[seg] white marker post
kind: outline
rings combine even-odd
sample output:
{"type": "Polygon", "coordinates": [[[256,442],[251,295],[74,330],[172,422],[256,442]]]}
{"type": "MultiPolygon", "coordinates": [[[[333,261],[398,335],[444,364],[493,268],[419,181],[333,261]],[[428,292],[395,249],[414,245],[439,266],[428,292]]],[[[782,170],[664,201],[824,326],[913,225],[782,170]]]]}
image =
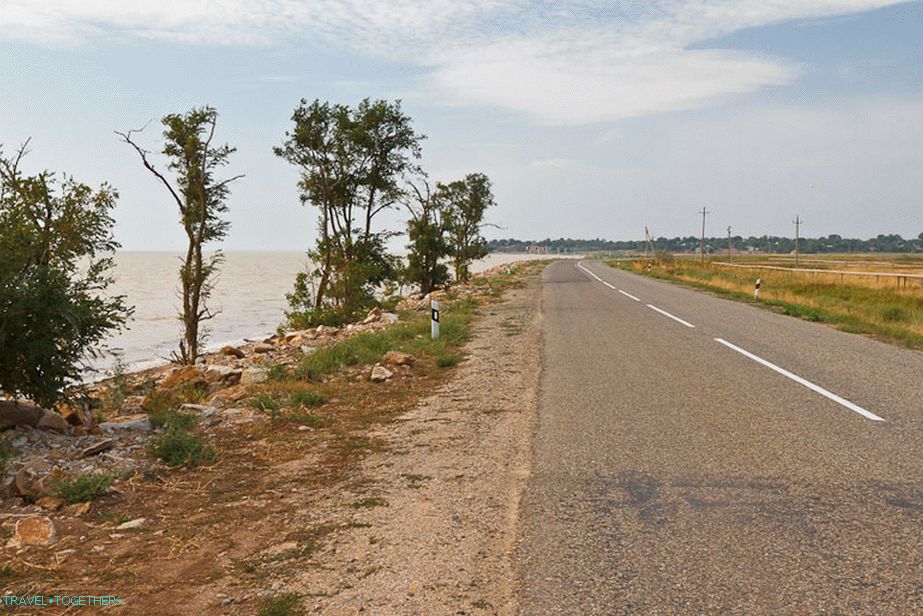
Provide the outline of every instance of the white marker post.
{"type": "Polygon", "coordinates": [[[755,283],[754,299],[758,301],[759,299],[760,290],[761,284],[761,278],[758,278],[755,283]]]}
{"type": "Polygon", "coordinates": [[[432,339],[437,339],[439,336],[439,305],[437,301],[433,300],[431,302],[431,335],[432,339]]]}

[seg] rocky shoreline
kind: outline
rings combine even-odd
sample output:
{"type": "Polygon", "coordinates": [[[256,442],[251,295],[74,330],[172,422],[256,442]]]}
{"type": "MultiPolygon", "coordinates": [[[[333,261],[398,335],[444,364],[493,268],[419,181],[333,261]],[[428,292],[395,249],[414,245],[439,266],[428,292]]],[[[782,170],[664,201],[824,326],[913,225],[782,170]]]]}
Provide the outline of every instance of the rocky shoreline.
{"type": "MultiPolygon", "coordinates": [[[[428,312],[431,298],[447,303],[468,299],[483,299],[492,287],[478,282],[511,272],[506,264],[479,274],[471,284],[428,295],[404,298],[393,313],[374,309],[363,320],[339,328],[323,326],[280,334],[238,346],[227,346],[203,357],[193,366],[164,366],[118,376],[86,386],[84,392],[93,403],[68,407],[61,415],[42,413],[42,421],[21,424],[0,434],[16,453],[0,483],[0,551],[9,562],[29,562],[30,555],[52,560],[56,568],[82,549],[79,540],[61,541],[69,529],[87,526],[97,506],[93,500],[70,502],[54,489],[56,480],[76,476],[113,478],[108,500],[118,499],[132,490],[135,482],[171,472],[169,467],[150,456],[150,444],[164,428],[151,423],[158,396],[173,396],[181,400],[179,412],[194,415],[203,434],[239,434],[261,430],[273,420],[247,402],[250,395],[273,379],[273,370],[289,370],[305,357],[363,332],[376,333],[402,322],[399,313],[428,312]]],[[[414,374],[414,356],[394,351],[386,353],[377,364],[352,367],[335,378],[346,381],[379,384],[423,378],[414,374]]],[[[111,537],[151,525],[146,517],[120,518],[107,525],[111,537]]],[[[303,425],[297,430],[314,429],[303,425]]]]}

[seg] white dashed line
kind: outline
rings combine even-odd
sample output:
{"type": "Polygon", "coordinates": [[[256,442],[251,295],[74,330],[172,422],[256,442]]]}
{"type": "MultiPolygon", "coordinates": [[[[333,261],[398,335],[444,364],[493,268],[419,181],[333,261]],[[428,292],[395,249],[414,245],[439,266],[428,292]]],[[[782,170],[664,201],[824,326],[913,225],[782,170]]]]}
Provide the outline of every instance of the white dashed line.
{"type": "Polygon", "coordinates": [[[638,302],[642,301],[637,297],[623,290],[619,290],[619,294],[620,293],[633,300],[637,302],[638,302]]]}
{"type": "Polygon", "coordinates": [[[721,338],[714,338],[715,341],[792,380],[853,411],[872,421],[884,421],[884,419],[865,409],[856,405],[851,402],[784,369],[741,348],[721,338]]]}
{"type": "Polygon", "coordinates": [[[663,315],[689,328],[694,328],[696,326],[651,304],[645,304],[650,308],[663,315]]]}

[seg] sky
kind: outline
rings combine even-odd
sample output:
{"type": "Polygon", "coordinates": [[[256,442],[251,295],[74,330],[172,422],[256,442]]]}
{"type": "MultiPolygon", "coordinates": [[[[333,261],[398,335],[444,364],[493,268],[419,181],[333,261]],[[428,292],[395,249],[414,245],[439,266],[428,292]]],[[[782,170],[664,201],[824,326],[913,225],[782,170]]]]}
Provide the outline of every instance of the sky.
{"type": "MultiPolygon", "coordinates": [[[[364,98],[400,99],[416,130],[427,136],[422,163],[434,180],[448,181],[476,171],[491,177],[498,206],[489,213],[488,237],[640,239],[646,225],[655,236],[699,235],[701,208],[708,207],[708,234],[793,235],[796,214],[804,220],[802,235],[872,236],[888,232],[916,238],[923,226],[923,3],[862,0],[638,0],[553,2],[505,0],[341,0],[4,0],[0,16],[0,142],[7,153],[31,137],[27,170],[54,169],[95,185],[107,181],[119,190],[115,235],[126,250],[177,250],[184,244],[175,204],[113,132],[149,126],[139,138],[153,150],[163,146],[157,118],[207,103],[219,109],[218,138],[236,147],[227,173],[247,175],[235,184],[229,201],[232,230],[223,247],[230,250],[304,250],[315,240],[315,213],[299,204],[296,170],[274,155],[300,98],[355,104],[364,98]]],[[[405,217],[394,211],[382,223],[397,230],[405,217]]]]}

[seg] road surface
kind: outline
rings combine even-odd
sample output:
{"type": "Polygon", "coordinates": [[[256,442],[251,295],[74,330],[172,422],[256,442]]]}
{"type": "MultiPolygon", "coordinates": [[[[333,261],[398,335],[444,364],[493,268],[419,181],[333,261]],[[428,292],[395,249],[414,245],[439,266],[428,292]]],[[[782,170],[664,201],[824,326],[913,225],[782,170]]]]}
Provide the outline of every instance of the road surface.
{"type": "Polygon", "coordinates": [[[521,544],[516,553],[523,614],[923,614],[923,354],[610,268],[599,262],[557,262],[546,269],[543,281],[544,356],[533,473],[521,502],[521,544]]]}

